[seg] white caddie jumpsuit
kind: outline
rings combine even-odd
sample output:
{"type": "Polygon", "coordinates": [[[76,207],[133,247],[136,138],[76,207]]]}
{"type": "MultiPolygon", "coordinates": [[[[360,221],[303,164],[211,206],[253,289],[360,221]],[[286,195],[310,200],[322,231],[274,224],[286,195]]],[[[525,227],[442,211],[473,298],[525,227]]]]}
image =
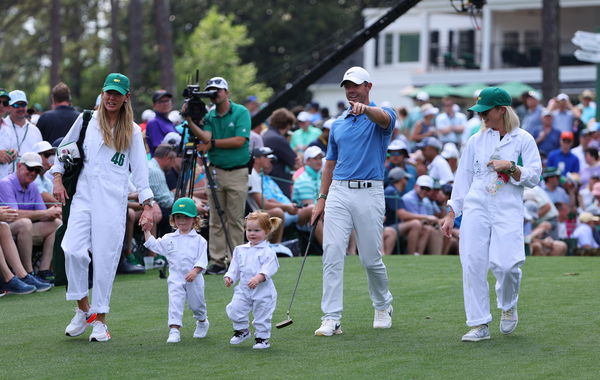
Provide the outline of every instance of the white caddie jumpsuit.
{"type": "Polygon", "coordinates": [[[224,277],[230,277],[235,284],[239,279],[239,284],[235,287],[232,299],[226,308],[227,315],[233,323],[234,330],[243,330],[249,328],[249,312],[252,311],[254,319],[252,323],[255,329],[255,338],[270,339],[272,315],[276,307],[277,293],[271,277],[278,271],[279,265],[276,255],[266,240],[252,247],[249,242],[234,249],[230,266],[224,277]],[[253,289],[249,288],[247,284],[250,279],[261,272],[266,280],[253,289]]]}
{"type": "Polygon", "coordinates": [[[158,239],[151,237],[143,244],[150,250],[166,257],[169,264],[168,291],[169,298],[168,317],[168,325],[183,326],[183,312],[186,299],[191,310],[196,320],[205,320],[207,316],[206,304],[204,294],[205,285],[203,275],[208,265],[206,240],[194,230],[182,235],[177,229],[174,233],[169,233],[158,239]],[[191,282],[186,282],[185,277],[194,267],[202,268],[202,272],[191,282]]]}
{"type": "MultiPolygon", "coordinates": [[[[65,267],[68,283],[66,300],[79,300],[88,295],[88,271],[90,259],[88,251],[93,255],[93,282],[91,312],[98,313],[108,313],[113,281],[120,257],[125,231],[129,175],[131,169],[131,179],[137,190],[140,203],[153,196],[149,187],[146,154],[140,127],[134,123],[134,130],[129,150],[120,153],[104,144],[96,110],[88,125],[83,146],[85,157],[84,165],[79,177],[75,194],[72,201],[68,225],[61,245],[65,255],[65,267]]],[[[82,116],[80,115],[63,140],[62,145],[77,141],[82,127],[82,116]]],[[[63,163],[57,159],[50,172],[64,173],[63,163]]]]}
{"type": "Polygon", "coordinates": [[[491,129],[481,130],[469,139],[463,151],[455,178],[451,199],[448,203],[457,215],[463,214],[460,230],[460,257],[463,273],[464,303],[468,326],[475,326],[492,322],[487,275],[490,268],[496,279],[497,307],[505,311],[517,304],[522,273],[519,267],[525,262],[523,230],[523,187],[533,187],[539,182],[541,173],[541,162],[538,149],[532,136],[519,127],[506,134],[501,141],[499,132],[491,129]],[[516,181],[511,177],[508,183],[496,186],[497,173],[485,165],[492,159],[498,159],[519,162],[519,156],[522,160],[520,181],[516,181]]]}

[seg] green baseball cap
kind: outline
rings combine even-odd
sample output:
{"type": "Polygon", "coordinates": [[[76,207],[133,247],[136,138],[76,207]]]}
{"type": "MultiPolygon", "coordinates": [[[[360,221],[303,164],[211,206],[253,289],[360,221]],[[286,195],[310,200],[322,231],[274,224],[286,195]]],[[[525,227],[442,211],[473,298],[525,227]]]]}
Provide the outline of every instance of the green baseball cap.
{"type": "Polygon", "coordinates": [[[189,217],[195,217],[198,215],[197,210],[195,203],[191,198],[187,197],[178,198],[174,203],[172,207],[172,213],[173,215],[177,214],[181,214],[185,215],[189,217]]]}
{"type": "Polygon", "coordinates": [[[484,112],[494,107],[499,106],[510,106],[512,102],[512,99],[508,92],[500,88],[496,87],[489,87],[482,90],[479,95],[477,99],[477,103],[468,110],[476,112],[484,112]]]}
{"type": "Polygon", "coordinates": [[[114,90],[124,95],[128,93],[130,89],[130,83],[129,79],[125,75],[118,73],[111,73],[106,77],[102,91],[106,92],[110,90],[114,90]]]}
{"type": "Polygon", "coordinates": [[[3,88],[0,88],[0,97],[7,97],[9,101],[10,99],[9,92],[3,88]]]}

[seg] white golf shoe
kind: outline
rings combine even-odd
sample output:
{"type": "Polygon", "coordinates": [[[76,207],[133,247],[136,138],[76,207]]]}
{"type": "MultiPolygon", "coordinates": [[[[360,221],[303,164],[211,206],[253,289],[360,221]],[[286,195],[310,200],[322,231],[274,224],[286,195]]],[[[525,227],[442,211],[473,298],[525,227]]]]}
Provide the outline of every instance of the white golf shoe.
{"type": "Polygon", "coordinates": [[[483,340],[489,340],[490,338],[489,330],[488,325],[480,325],[473,328],[461,338],[463,342],[475,342],[483,340]]]}
{"type": "Polygon", "coordinates": [[[180,337],[180,333],[179,329],[175,328],[171,328],[169,334],[167,341],[167,343],[179,343],[181,339],[180,337]]]}
{"type": "Polygon", "coordinates": [[[517,309],[515,305],[514,307],[508,310],[502,312],[500,324],[500,330],[502,334],[509,334],[513,332],[517,326],[518,322],[518,318],[517,309]]]}
{"type": "Polygon", "coordinates": [[[320,328],[319,328],[314,332],[315,336],[329,336],[342,334],[341,326],[339,321],[328,319],[322,321],[320,328]]]}
{"type": "Polygon", "coordinates": [[[255,338],[255,344],[253,345],[253,349],[266,349],[270,347],[270,344],[269,339],[255,338]]]}
{"type": "Polygon", "coordinates": [[[89,342],[103,342],[107,341],[111,339],[111,337],[106,324],[96,319],[92,324],[93,329],[91,334],[89,337],[89,342]]]}
{"type": "Polygon", "coordinates": [[[195,331],[193,335],[194,338],[202,338],[206,337],[209,327],[209,322],[207,318],[204,322],[196,321],[196,327],[195,331]]]}
{"type": "Polygon", "coordinates": [[[375,314],[373,324],[373,328],[391,328],[392,324],[392,319],[393,307],[390,305],[387,309],[383,310],[375,310],[375,314]]]}
{"type": "Polygon", "coordinates": [[[78,336],[84,333],[87,328],[96,318],[96,313],[88,314],[76,307],[75,312],[75,316],[74,316],[65,330],[65,335],[72,337],[78,336]]]}
{"type": "Polygon", "coordinates": [[[244,341],[250,337],[250,333],[249,329],[245,329],[243,330],[236,330],[235,329],[234,334],[230,340],[230,344],[235,345],[242,343],[244,341]]]}

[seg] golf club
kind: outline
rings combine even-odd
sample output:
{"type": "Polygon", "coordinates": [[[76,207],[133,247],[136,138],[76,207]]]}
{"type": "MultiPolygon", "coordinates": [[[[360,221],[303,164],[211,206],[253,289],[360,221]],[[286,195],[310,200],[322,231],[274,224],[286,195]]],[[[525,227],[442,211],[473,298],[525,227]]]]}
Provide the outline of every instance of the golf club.
{"type": "Polygon", "coordinates": [[[276,324],[276,328],[280,329],[287,326],[292,325],[293,321],[290,315],[291,308],[294,300],[301,276],[305,263],[310,246],[314,232],[316,228],[319,218],[317,218],[311,227],[308,239],[307,245],[297,279],[288,308],[286,313],[287,315],[287,319],[276,324]]]}

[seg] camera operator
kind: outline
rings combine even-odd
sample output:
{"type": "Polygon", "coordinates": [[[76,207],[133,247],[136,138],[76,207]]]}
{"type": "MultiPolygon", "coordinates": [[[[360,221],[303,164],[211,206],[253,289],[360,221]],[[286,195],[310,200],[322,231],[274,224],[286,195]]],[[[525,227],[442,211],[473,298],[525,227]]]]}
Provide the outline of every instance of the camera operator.
{"type": "MultiPolygon", "coordinates": [[[[210,163],[210,169],[213,174],[216,185],[215,191],[219,202],[224,212],[224,220],[225,226],[222,225],[211,194],[209,194],[209,206],[211,211],[209,219],[209,256],[213,263],[207,269],[207,274],[224,274],[226,269],[226,261],[232,256],[227,244],[224,228],[229,232],[232,247],[242,244],[244,231],[243,224],[248,185],[248,166],[250,159],[248,146],[251,127],[250,112],[243,106],[232,102],[229,98],[228,84],[224,78],[214,77],[207,81],[205,91],[216,91],[215,95],[210,98],[215,107],[204,117],[204,126],[202,130],[188,115],[186,118],[192,134],[199,138],[201,142],[197,147],[198,151],[207,152],[210,163]]],[[[183,109],[182,114],[188,113],[183,109]]]]}

